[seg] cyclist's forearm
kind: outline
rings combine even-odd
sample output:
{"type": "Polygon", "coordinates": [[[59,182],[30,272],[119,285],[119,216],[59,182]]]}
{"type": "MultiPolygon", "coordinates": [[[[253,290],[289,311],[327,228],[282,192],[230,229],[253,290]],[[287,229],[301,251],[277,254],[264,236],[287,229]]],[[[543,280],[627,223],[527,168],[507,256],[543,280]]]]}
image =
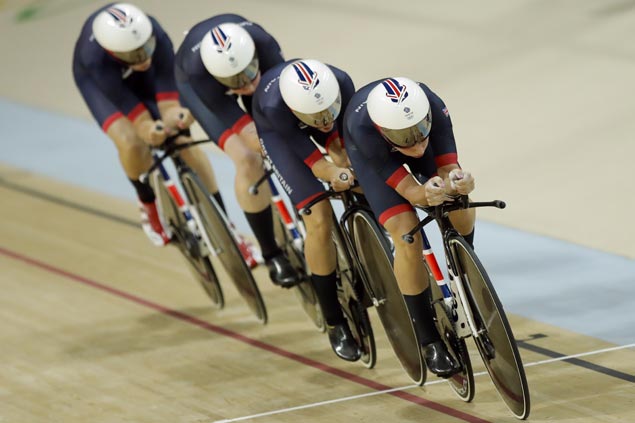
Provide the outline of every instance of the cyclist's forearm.
{"type": "Polygon", "coordinates": [[[144,141],[149,143],[151,139],[151,134],[153,130],[154,130],[156,126],[156,122],[151,118],[149,114],[146,116],[141,116],[136,119],[133,124],[134,125],[135,133],[144,141]]]}
{"type": "Polygon", "coordinates": [[[351,163],[345,150],[341,144],[339,138],[331,143],[328,149],[328,154],[333,160],[336,165],[340,167],[351,167],[351,163]]]}
{"type": "Polygon", "coordinates": [[[312,165],[311,170],[315,177],[320,179],[324,181],[329,181],[333,178],[333,174],[338,171],[339,168],[334,164],[325,158],[321,158],[312,165]]]}
{"type": "Polygon", "coordinates": [[[179,121],[179,115],[182,109],[178,101],[172,100],[158,101],[158,106],[159,112],[161,116],[162,121],[170,128],[176,128],[179,121]]]}
{"type": "Polygon", "coordinates": [[[424,187],[417,182],[412,175],[408,175],[394,188],[398,193],[412,204],[415,205],[427,206],[428,204],[424,187]]]}

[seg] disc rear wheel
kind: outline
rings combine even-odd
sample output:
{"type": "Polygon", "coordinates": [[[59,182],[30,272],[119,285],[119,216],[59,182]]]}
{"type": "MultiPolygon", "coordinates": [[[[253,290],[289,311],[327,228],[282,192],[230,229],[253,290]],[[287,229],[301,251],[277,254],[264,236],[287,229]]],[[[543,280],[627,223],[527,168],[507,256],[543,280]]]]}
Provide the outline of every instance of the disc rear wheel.
{"type": "Polygon", "coordinates": [[[260,322],[267,323],[267,311],[261,294],[250,269],[244,260],[224,214],[215,201],[203,186],[195,174],[187,172],[182,175],[183,185],[192,203],[200,216],[203,227],[209,237],[213,251],[211,255],[221,262],[231,280],[244,300],[260,322]]]}
{"type": "Polygon", "coordinates": [[[393,349],[405,371],[414,382],[421,385],[425,383],[426,377],[426,370],[420,349],[406,305],[395,278],[392,265],[392,257],[388,243],[382,231],[371,214],[365,211],[361,211],[352,214],[352,235],[366,280],[371,289],[377,312],[393,349]]]}

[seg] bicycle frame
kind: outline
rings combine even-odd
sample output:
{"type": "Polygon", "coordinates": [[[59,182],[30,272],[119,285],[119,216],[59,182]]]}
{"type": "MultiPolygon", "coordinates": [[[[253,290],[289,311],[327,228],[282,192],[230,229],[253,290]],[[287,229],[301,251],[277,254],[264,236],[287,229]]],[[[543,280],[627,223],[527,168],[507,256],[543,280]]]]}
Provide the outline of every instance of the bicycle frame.
{"type": "Polygon", "coordinates": [[[422,236],[424,248],[423,253],[426,262],[437,284],[442,290],[444,306],[451,317],[454,328],[459,337],[464,338],[471,336],[478,338],[480,334],[480,330],[475,323],[473,306],[468,301],[463,281],[459,276],[453,259],[448,241],[452,235],[458,234],[449,220],[448,213],[454,210],[487,206],[493,206],[504,209],[505,203],[501,201],[497,201],[481,203],[469,203],[467,196],[460,196],[455,203],[451,203],[446,206],[442,205],[437,208],[430,207],[422,209],[429,214],[416,227],[403,237],[405,241],[412,242],[414,234],[419,231],[422,236]],[[423,227],[435,219],[443,238],[449,282],[444,278],[423,227]]]}
{"type": "Polygon", "coordinates": [[[304,251],[304,230],[298,222],[291,215],[274,182],[269,173],[267,179],[272,195],[272,200],[276,207],[287,229],[292,237],[294,246],[300,251],[304,251]]]}
{"type": "MultiPolygon", "coordinates": [[[[218,252],[214,246],[206,231],[201,231],[197,228],[203,227],[202,222],[197,210],[184,200],[184,198],[180,191],[161,162],[161,157],[153,150],[153,156],[157,162],[157,169],[160,173],[162,177],[162,182],[179,208],[185,218],[188,227],[196,237],[202,239],[202,244],[205,248],[201,250],[203,257],[210,253],[214,256],[217,256],[218,252]]],[[[177,164],[177,171],[181,172],[181,166],[180,159],[176,159],[174,164],[177,164]]]]}
{"type": "Polygon", "coordinates": [[[450,263],[446,261],[448,269],[449,283],[444,276],[441,271],[431,246],[423,228],[419,231],[422,235],[424,248],[423,252],[424,258],[433,276],[443,295],[444,306],[449,316],[451,316],[453,325],[456,332],[459,337],[464,338],[471,335],[478,336],[478,331],[469,310],[466,306],[466,298],[464,288],[461,279],[453,272],[450,263]],[[459,302],[463,305],[459,308],[459,302]]]}

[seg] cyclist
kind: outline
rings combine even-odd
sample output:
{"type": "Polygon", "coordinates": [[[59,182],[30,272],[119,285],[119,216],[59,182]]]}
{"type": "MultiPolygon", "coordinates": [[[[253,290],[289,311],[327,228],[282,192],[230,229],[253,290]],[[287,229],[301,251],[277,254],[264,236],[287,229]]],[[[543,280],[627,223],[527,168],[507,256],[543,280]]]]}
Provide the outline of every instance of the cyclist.
{"type": "MultiPolygon", "coordinates": [[[[427,273],[422,258],[422,237],[417,235],[413,244],[407,243],[400,238],[417,224],[418,220],[412,205],[437,205],[457,194],[469,194],[474,188],[474,177],[459,166],[450,116],[444,102],[424,84],[406,78],[396,77],[372,82],[355,93],[346,110],[344,136],[348,153],[356,175],[375,214],[390,234],[395,245],[394,272],[409,311],[419,341],[423,348],[427,367],[438,376],[447,377],[459,371],[459,364],[448,352],[437,331],[433,322],[427,273]]],[[[450,220],[471,245],[474,235],[474,209],[451,212],[450,220]]]]}
{"type": "MultiPolygon", "coordinates": [[[[191,113],[180,105],[174,78],[174,55],[171,40],[157,21],[132,4],[118,3],[104,6],[92,14],[85,22],[75,46],[73,62],[73,72],[76,85],[95,119],[117,148],[121,166],[137,192],[140,205],[142,228],[153,243],[159,247],[170,242],[160,221],[155,203],[155,195],[149,184],[140,181],[139,177],[150,168],[152,161],[149,145],[158,146],[169,136],[185,133],[194,120],[191,113]]],[[[203,180],[208,190],[222,203],[211,165],[202,151],[195,148],[190,148],[182,151],[182,156],[203,180]]],[[[176,142],[186,141],[188,136],[180,136],[176,142]]]]}
{"type": "Polygon", "coordinates": [[[235,189],[236,197],[259,244],[272,281],[276,284],[285,287],[293,286],[300,281],[300,276],[275,241],[271,205],[271,193],[268,185],[262,186],[257,195],[251,195],[247,189],[264,174],[262,155],[254,123],[251,117],[251,99],[262,73],[273,66],[284,61],[277,41],[260,26],[235,14],[223,14],[205,20],[192,27],[177,52],[175,71],[178,89],[182,99],[210,138],[214,139],[220,149],[227,153],[236,166],[235,189]],[[244,109],[239,105],[239,100],[243,103],[244,109]]]}
{"type": "MultiPolygon", "coordinates": [[[[349,189],[354,177],[348,167],[348,160],[342,146],[340,134],[342,121],[341,107],[347,104],[355,89],[349,76],[338,68],[313,60],[293,60],[279,64],[263,74],[253,99],[253,115],[263,150],[273,164],[274,171],[295,207],[299,209],[324,191],[324,186],[318,179],[329,182],[336,191],[349,189]],[[322,146],[333,159],[334,163],[327,160],[313,141],[322,146]],[[345,182],[339,178],[342,174],[349,176],[345,182]]],[[[361,352],[349,329],[338,301],[336,289],[336,251],[331,239],[332,211],[329,201],[325,199],[312,207],[312,213],[304,218],[306,228],[305,257],[312,274],[311,279],[326,321],[329,339],[334,352],[341,358],[351,361],[359,360],[361,352]]]]}

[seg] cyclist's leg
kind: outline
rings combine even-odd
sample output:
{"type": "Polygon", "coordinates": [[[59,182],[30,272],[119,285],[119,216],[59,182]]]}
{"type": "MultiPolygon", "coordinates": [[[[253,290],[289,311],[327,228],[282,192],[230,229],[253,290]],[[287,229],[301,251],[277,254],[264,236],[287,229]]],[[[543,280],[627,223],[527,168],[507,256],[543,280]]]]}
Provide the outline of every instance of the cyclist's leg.
{"type": "Polygon", "coordinates": [[[396,279],[408,309],[419,342],[425,349],[424,358],[429,369],[435,374],[446,376],[457,371],[459,366],[448,352],[446,346],[441,340],[433,320],[433,313],[430,301],[430,293],[429,280],[422,256],[423,246],[420,234],[416,234],[414,243],[407,243],[402,239],[402,235],[410,231],[419,221],[411,205],[394,190],[383,181],[375,171],[366,166],[361,168],[357,166],[356,171],[361,187],[364,187],[366,196],[379,221],[391,235],[395,246],[394,269],[396,279]]]}
{"type": "Polygon", "coordinates": [[[254,122],[250,120],[242,129],[239,134],[232,134],[225,141],[223,147],[234,163],[236,169],[235,184],[236,197],[257,240],[262,252],[262,256],[270,271],[270,277],[274,283],[286,287],[294,286],[300,280],[300,275],[292,265],[276,241],[273,223],[273,215],[271,205],[271,192],[268,184],[261,184],[256,195],[249,193],[249,188],[261,178],[264,172],[263,162],[257,138],[254,122]],[[252,149],[254,142],[257,150],[252,149]]]}
{"type": "MultiPolygon", "coordinates": [[[[312,207],[312,213],[303,218],[306,230],[305,249],[305,257],[312,274],[311,279],[326,322],[331,345],[336,354],[343,359],[355,361],[360,358],[361,352],[348,327],[337,296],[335,264],[335,251],[331,236],[331,229],[333,224],[332,209],[328,201],[323,201],[312,207]]],[[[296,208],[300,209],[312,199],[324,191],[323,187],[303,161],[287,148],[283,139],[275,132],[260,133],[263,149],[271,161],[277,177],[296,208]]]]}
{"type": "Polygon", "coordinates": [[[155,203],[155,195],[148,182],[143,183],[139,180],[139,176],[146,171],[152,164],[150,149],[136,134],[132,123],[102,92],[90,77],[75,71],[74,76],[80,92],[93,116],[103,130],[116,146],[121,166],[132,184],[139,198],[142,228],[153,244],[160,246],[166,244],[168,240],[160,221],[155,203]]]}
{"type": "Polygon", "coordinates": [[[165,232],[159,216],[155,201],[155,195],[148,181],[143,182],[139,180],[139,176],[148,170],[152,164],[152,157],[148,147],[135,133],[131,122],[126,117],[121,117],[112,123],[106,133],[113,141],[117,148],[121,165],[136,191],[139,199],[140,207],[142,228],[154,245],[161,246],[169,243],[169,238],[165,232]]]}
{"type": "MultiPolygon", "coordinates": [[[[177,65],[176,71],[177,77],[177,85],[182,103],[189,108],[194,117],[201,126],[207,135],[211,137],[222,151],[227,137],[222,131],[227,127],[207,106],[199,96],[187,78],[177,65]]],[[[203,182],[214,197],[216,201],[221,207],[225,211],[224,203],[217,187],[211,167],[208,159],[206,164],[201,164],[202,169],[196,167],[191,165],[197,173],[200,171],[203,182]]],[[[235,232],[239,248],[245,260],[250,267],[255,267],[258,263],[255,256],[257,253],[254,246],[239,234],[235,232]]],[[[234,130],[230,128],[226,132],[231,135],[234,130]]],[[[201,154],[201,160],[207,158],[201,154]]],[[[242,205],[239,197],[239,204],[242,205]]]]}

